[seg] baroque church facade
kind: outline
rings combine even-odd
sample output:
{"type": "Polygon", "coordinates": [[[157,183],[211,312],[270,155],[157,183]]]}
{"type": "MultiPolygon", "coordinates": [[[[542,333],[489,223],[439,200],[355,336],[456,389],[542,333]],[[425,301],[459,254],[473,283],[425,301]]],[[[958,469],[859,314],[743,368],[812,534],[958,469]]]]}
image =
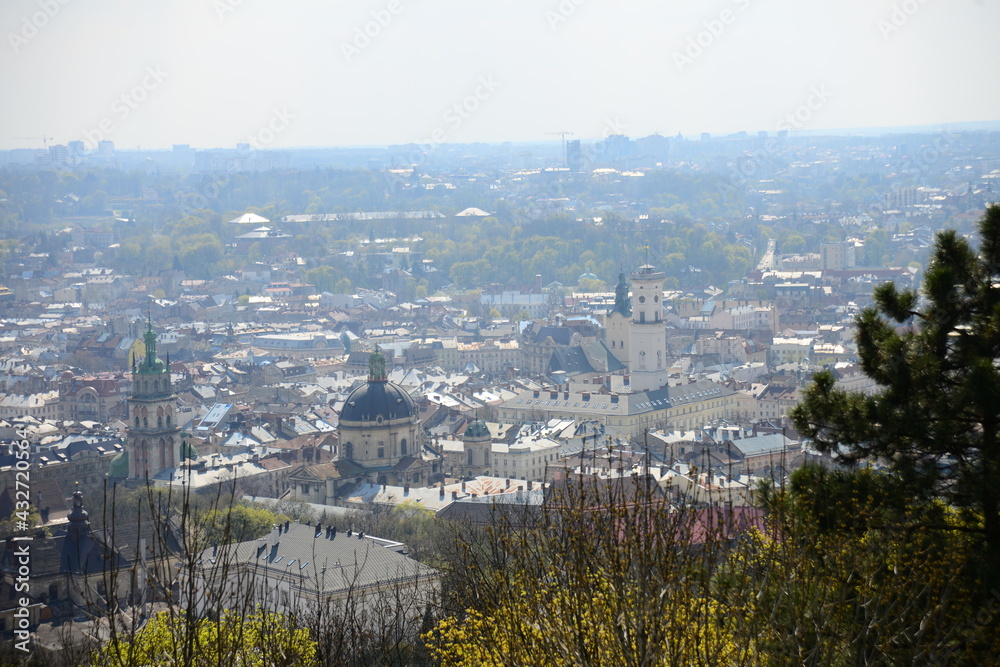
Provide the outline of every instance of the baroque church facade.
{"type": "Polygon", "coordinates": [[[341,411],[338,428],[338,441],[332,462],[299,468],[288,475],[293,500],[332,505],[340,504],[364,484],[375,484],[409,487],[428,486],[439,479],[441,472],[441,456],[425,448],[418,408],[404,388],[388,380],[384,355],[377,349],[369,358],[368,380],[349,394],[341,411]]]}

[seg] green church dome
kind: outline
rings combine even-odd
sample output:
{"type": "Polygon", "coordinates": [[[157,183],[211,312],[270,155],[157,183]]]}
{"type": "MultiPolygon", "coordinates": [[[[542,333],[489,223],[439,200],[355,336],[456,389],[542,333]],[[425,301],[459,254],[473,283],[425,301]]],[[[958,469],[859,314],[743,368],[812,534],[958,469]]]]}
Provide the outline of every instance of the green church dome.
{"type": "Polygon", "coordinates": [[[482,420],[476,419],[468,425],[464,434],[464,438],[478,438],[490,436],[490,432],[486,423],[482,420]]]}
{"type": "Polygon", "coordinates": [[[185,440],[181,444],[180,457],[182,461],[186,459],[195,460],[199,457],[196,449],[189,441],[185,440]]]}
{"type": "Polygon", "coordinates": [[[112,477],[127,478],[129,475],[129,460],[127,451],[122,451],[113,458],[109,465],[107,476],[112,477]]]}

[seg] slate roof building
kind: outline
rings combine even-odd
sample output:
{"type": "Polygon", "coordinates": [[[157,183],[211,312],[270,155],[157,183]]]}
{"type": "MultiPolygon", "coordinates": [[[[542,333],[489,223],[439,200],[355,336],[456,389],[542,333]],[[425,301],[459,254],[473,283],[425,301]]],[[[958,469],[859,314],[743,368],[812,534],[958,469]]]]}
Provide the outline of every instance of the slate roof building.
{"type": "Polygon", "coordinates": [[[362,603],[384,593],[421,615],[436,593],[440,578],[438,571],[408,557],[404,544],[381,539],[350,531],[347,525],[306,525],[285,522],[260,539],[206,549],[193,576],[197,579],[193,588],[182,582],[181,591],[196,590],[198,597],[194,602],[198,614],[221,611],[211,608],[214,600],[238,600],[250,609],[259,604],[269,610],[307,616],[319,605],[352,597],[353,601],[362,603]]]}

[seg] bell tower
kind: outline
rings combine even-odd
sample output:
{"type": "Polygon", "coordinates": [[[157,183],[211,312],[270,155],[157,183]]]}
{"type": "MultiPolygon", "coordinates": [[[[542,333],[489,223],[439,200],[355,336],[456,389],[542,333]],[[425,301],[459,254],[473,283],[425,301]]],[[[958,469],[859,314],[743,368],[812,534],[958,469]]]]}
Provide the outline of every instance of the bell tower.
{"type": "Polygon", "coordinates": [[[629,366],[633,391],[653,390],[666,385],[668,380],[665,361],[666,341],[665,325],[661,317],[663,306],[661,301],[663,290],[664,274],[647,263],[631,274],[633,311],[630,325],[629,366]]]}
{"type": "Polygon", "coordinates": [[[145,356],[140,360],[132,358],[132,371],[133,393],[128,399],[128,424],[126,450],[128,461],[128,475],[130,479],[146,479],[165,469],[178,467],[181,460],[180,430],[176,421],[176,396],[172,388],[168,355],[166,363],[159,359],[156,352],[157,336],[153,329],[151,317],[147,315],[147,328],[144,334],[145,356]]]}

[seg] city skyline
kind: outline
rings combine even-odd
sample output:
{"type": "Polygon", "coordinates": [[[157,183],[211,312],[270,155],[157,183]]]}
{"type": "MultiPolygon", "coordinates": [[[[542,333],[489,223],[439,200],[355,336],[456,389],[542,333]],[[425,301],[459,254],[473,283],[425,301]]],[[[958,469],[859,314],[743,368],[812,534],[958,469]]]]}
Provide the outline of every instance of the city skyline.
{"type": "Polygon", "coordinates": [[[9,90],[20,92],[16,106],[5,110],[0,149],[41,148],[45,136],[49,144],[83,140],[89,149],[108,139],[121,149],[159,149],[183,142],[199,148],[231,147],[242,142],[265,148],[558,140],[551,133],[565,131],[585,141],[619,133],[632,136],[773,131],[816,132],[836,129],[948,125],[999,120],[1000,92],[980,82],[1000,61],[986,31],[1000,19],[999,6],[972,0],[947,5],[921,2],[826,2],[805,7],[787,1],[728,0],[709,7],[688,3],[667,8],[648,1],[621,6],[581,0],[477,6],[450,1],[414,6],[402,0],[326,5],[314,1],[290,7],[239,0],[185,1],[168,13],[131,2],[72,3],[64,0],[5,3],[0,13],[7,49],[0,70],[9,90]]]}

